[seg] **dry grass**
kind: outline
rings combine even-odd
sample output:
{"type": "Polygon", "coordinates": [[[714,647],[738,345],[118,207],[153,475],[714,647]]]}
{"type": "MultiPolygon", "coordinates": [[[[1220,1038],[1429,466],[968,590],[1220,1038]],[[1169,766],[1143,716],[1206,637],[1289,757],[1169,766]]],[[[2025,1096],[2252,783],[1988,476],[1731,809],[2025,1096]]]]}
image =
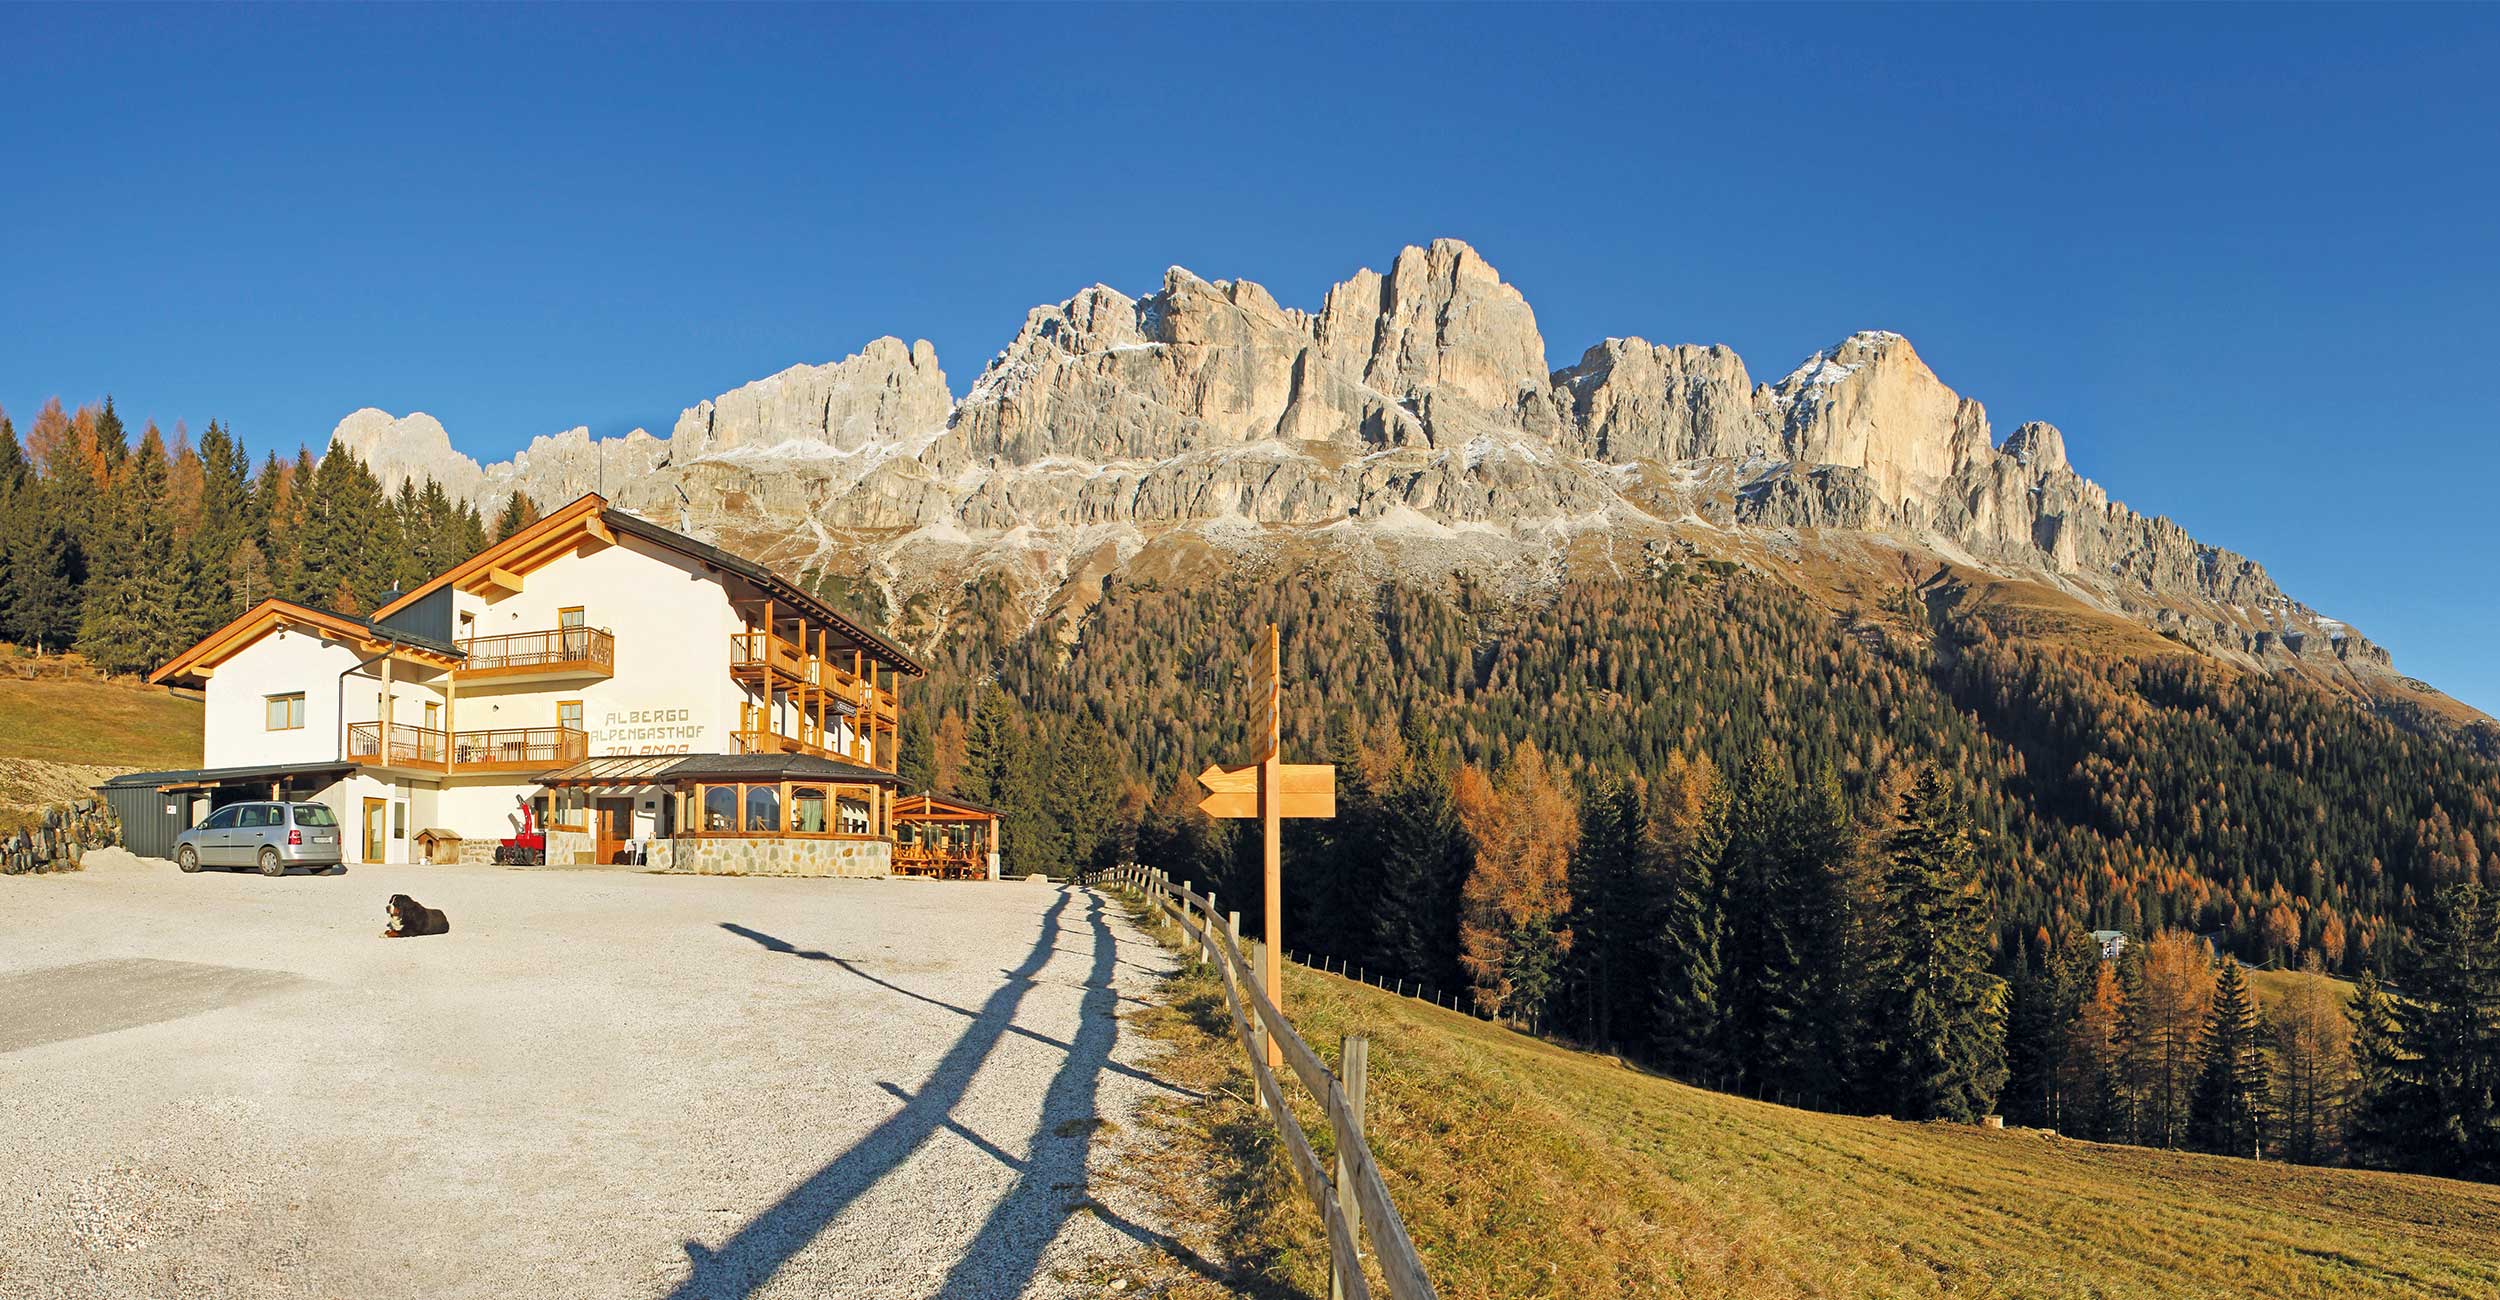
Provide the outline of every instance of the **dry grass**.
{"type": "MultiPolygon", "coordinates": [[[[1373,1038],[1369,1131],[1396,1200],[1444,1297],[1795,1296],[2186,1297],[2489,1297],[2500,1294],[2500,1187],[2352,1171],[2308,1169],[2061,1140],[2049,1135],[1821,1115],[1702,1091],[1339,979],[1296,968],[1286,981],[1292,1014],[1308,1040],[1330,1057],[1341,1033],[1359,1030],[1373,1038]]],[[[1280,1178],[1273,1151],[1239,1133],[1245,1118],[1264,1123],[1237,1080],[1222,1108],[1175,1107],[1181,1146],[1232,1186],[1228,1231],[1258,1254],[1242,1268],[1263,1294],[1326,1295],[1317,1222],[1280,1178]]],[[[1210,1069],[1238,1053],[1200,1010],[1212,982],[1177,983],[1181,1009],[1158,1028],[1210,1069]]]]}
{"type": "Polygon", "coordinates": [[[97,679],[74,659],[51,659],[38,665],[13,657],[0,657],[0,831],[13,830],[40,817],[43,808],[88,796],[91,786],[123,771],[195,767],[202,753],[202,705],[196,700],[177,697],[160,688],[97,679]]]}
{"type": "Polygon", "coordinates": [[[0,675],[0,757],[107,766],[131,770],[197,766],[202,752],[202,704],[135,682],[45,676],[32,679],[0,675]]]}

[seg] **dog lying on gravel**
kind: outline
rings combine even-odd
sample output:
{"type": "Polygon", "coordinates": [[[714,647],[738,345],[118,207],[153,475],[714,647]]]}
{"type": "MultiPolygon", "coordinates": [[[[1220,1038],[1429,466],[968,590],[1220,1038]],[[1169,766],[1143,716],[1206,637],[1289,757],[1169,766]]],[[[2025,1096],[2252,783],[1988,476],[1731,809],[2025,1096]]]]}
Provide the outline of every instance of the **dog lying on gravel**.
{"type": "Polygon", "coordinates": [[[450,928],[446,914],[440,910],[425,907],[411,896],[398,894],[391,896],[386,905],[387,925],[381,936],[387,939],[448,934],[450,928]]]}

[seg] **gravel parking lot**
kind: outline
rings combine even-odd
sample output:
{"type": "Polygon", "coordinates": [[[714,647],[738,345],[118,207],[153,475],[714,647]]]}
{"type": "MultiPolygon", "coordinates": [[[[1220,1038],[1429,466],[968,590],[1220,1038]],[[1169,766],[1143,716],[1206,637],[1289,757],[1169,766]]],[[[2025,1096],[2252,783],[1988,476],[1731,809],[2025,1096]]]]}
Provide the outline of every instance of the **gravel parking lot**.
{"type": "Polygon", "coordinates": [[[111,853],[76,875],[0,878],[0,1296],[969,1297],[1087,1294],[1090,1269],[1160,1240],[1150,1215],[1098,1173],[1134,1136],[1133,1108],[1162,1085],[1143,1044],[1119,1023],[1168,960],[1098,895],[1062,886],[698,877],[491,868],[359,867],[324,877],[199,873],[111,853]],[[449,913],[449,936],[384,942],[382,902],[400,891],[449,913]]]}

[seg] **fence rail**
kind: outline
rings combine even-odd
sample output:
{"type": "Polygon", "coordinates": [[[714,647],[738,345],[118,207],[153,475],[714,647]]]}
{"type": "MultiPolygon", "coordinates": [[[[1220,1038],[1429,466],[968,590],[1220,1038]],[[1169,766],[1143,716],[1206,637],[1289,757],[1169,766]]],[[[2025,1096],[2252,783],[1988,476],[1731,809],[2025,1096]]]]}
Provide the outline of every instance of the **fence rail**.
{"type": "Polygon", "coordinates": [[[1367,1300],[1370,1292],[1361,1263],[1363,1242],[1368,1239],[1391,1300],[1434,1300],[1436,1295],[1364,1137],[1362,1113],[1368,1073],[1368,1044],[1361,1038],[1347,1039],[1341,1063],[1345,1079],[1331,1073],[1275,1006],[1260,982],[1257,966],[1242,955],[1237,911],[1218,924],[1216,901],[1152,868],[1130,865],[1113,869],[1104,876],[1177,924],[1221,977],[1235,1033],[1249,1060],[1262,1102],[1278,1127],[1298,1181],[1326,1226],[1331,1258],[1333,1296],[1367,1300]],[[1333,1171],[1321,1165],[1266,1058],[1272,1041],[1302,1087],[1319,1103],[1333,1134],[1337,1156],[1333,1171]]]}

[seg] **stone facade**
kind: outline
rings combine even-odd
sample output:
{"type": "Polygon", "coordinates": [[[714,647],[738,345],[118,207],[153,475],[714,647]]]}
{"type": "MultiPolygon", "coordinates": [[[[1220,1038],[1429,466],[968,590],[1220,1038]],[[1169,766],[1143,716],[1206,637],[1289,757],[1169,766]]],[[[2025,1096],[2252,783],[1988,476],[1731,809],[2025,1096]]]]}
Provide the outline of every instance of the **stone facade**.
{"type": "Polygon", "coordinates": [[[689,838],[675,839],[665,860],[655,852],[652,869],[701,874],[785,875],[860,878],[882,878],[891,875],[892,843],[884,840],[837,840],[781,837],[689,838]]]}

